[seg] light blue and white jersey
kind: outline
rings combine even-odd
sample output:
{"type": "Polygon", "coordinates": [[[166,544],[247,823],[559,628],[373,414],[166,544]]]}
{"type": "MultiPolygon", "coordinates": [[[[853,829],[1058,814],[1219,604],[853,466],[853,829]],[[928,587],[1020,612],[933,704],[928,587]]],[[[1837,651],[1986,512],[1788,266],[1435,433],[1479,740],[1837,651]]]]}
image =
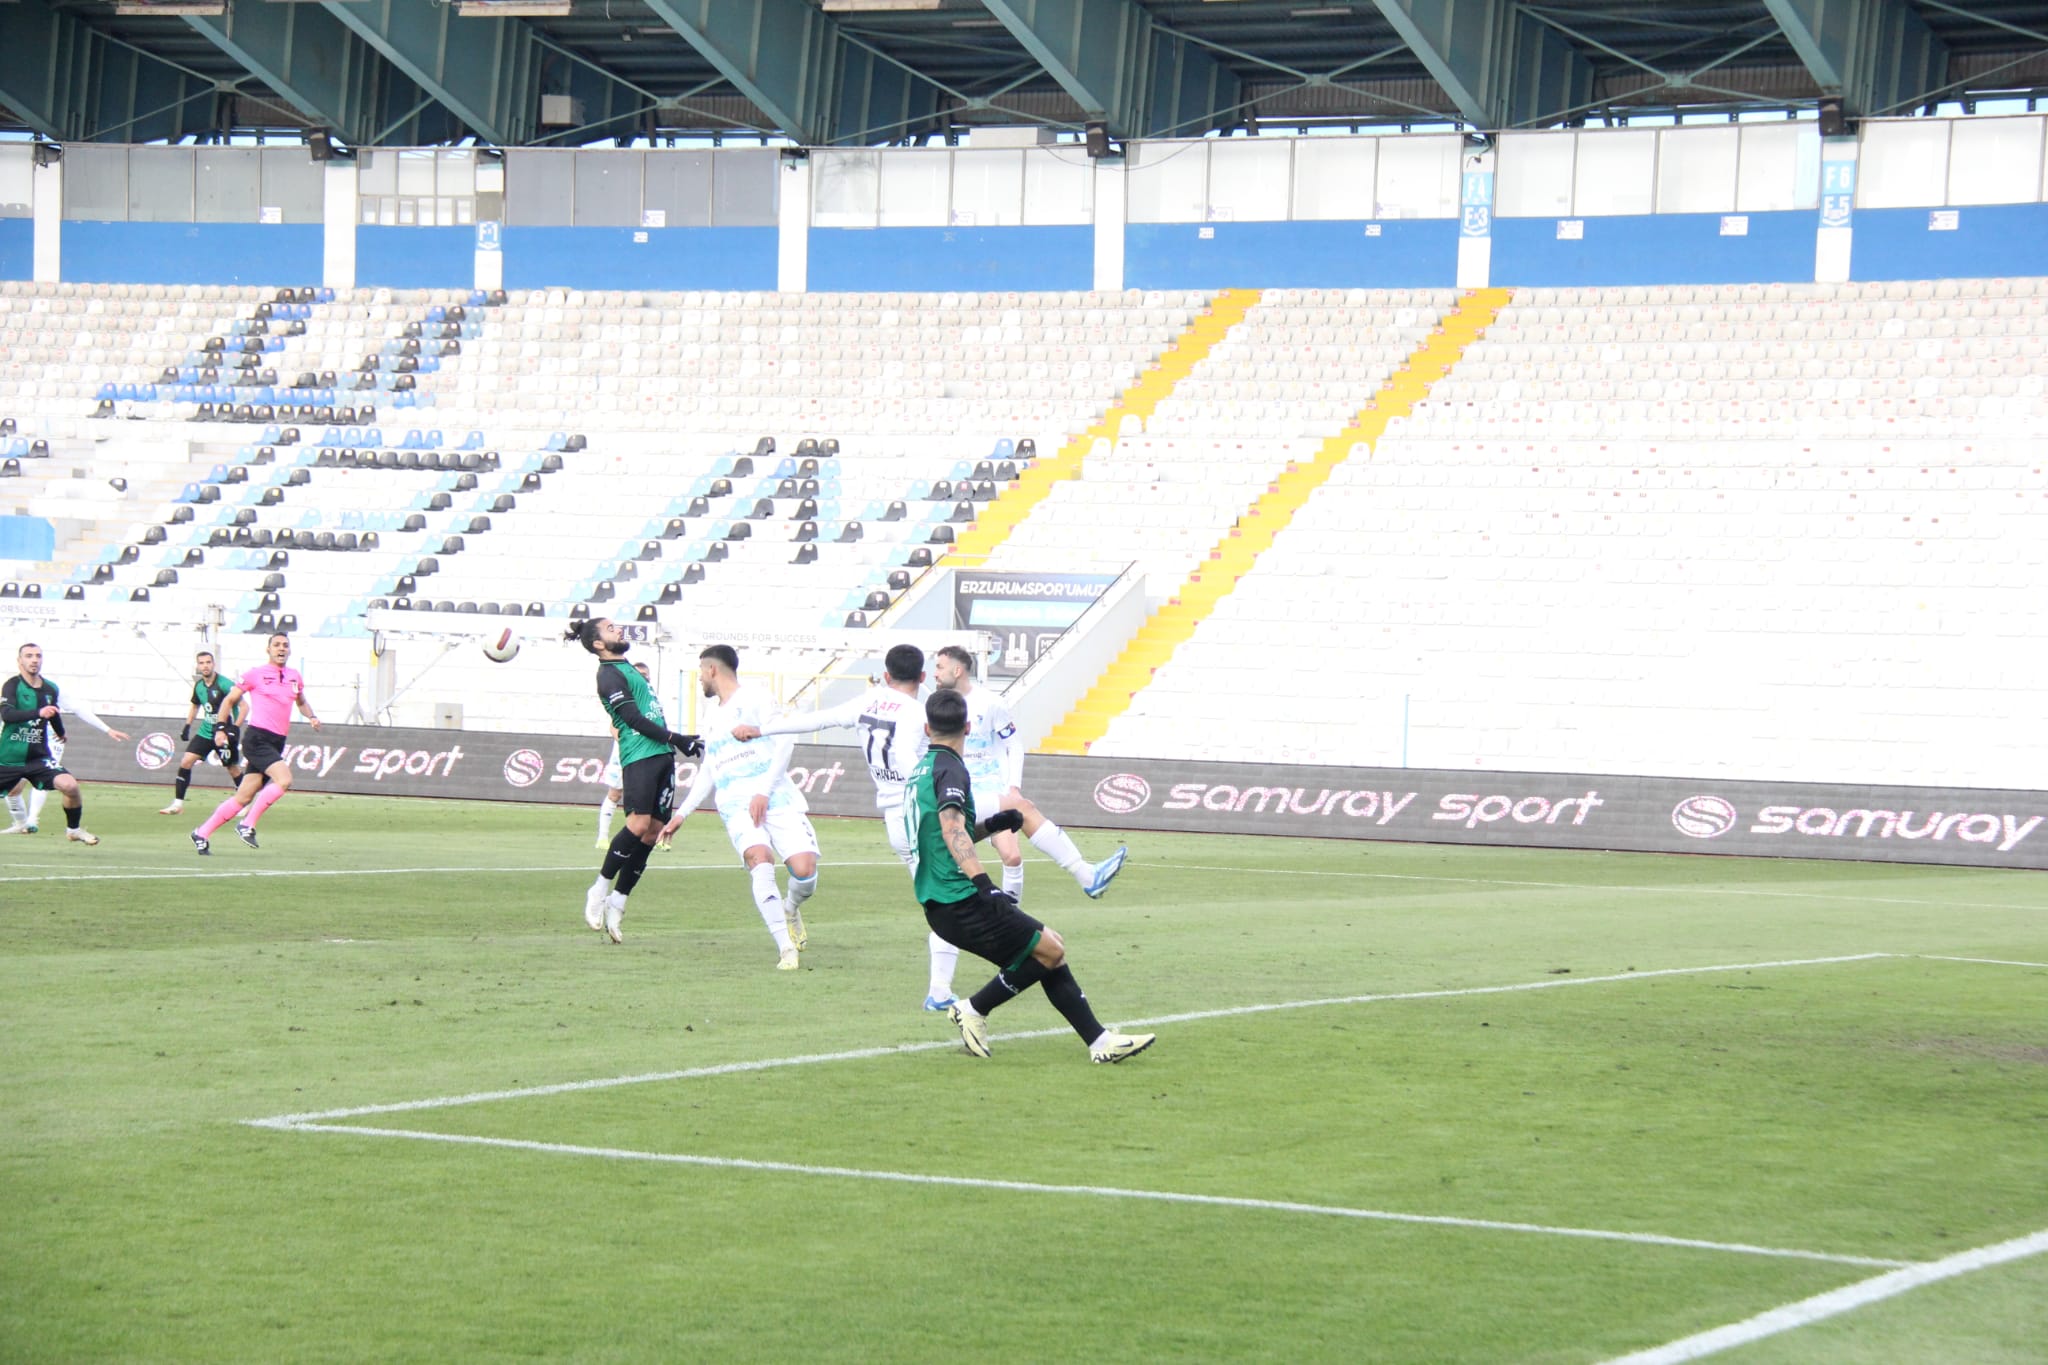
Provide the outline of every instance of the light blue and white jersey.
{"type": "Polygon", "coordinates": [[[1021,784],[1023,752],[1016,724],[1002,696],[986,685],[976,685],[965,697],[970,725],[962,756],[977,792],[999,792],[1021,784]]]}
{"type": "Polygon", "coordinates": [[[739,725],[763,726],[777,720],[781,707],[765,692],[744,683],[726,700],[707,699],[696,720],[705,748],[697,777],[678,809],[686,812],[695,808],[709,787],[721,816],[744,814],[754,796],[767,794],[770,809],[806,813],[809,807],[802,793],[787,777],[787,763],[795,742],[790,737],[735,740],[731,731],[739,725]]]}

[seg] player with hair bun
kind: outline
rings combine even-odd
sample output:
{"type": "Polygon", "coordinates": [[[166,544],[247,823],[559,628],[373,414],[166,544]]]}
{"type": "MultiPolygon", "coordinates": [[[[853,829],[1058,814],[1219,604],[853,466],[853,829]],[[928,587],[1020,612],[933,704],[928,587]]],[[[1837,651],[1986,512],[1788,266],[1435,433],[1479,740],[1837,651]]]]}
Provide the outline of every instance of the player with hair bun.
{"type": "Polygon", "coordinates": [[[585,923],[615,943],[622,942],[621,921],[628,897],[640,879],[674,798],[674,753],[702,754],[699,738],[669,730],[659,703],[646,678],[623,662],[630,645],[618,624],[608,618],[588,618],[571,625],[564,636],[598,658],[597,694],[618,737],[625,826],[610,842],[598,876],[586,894],[585,923]]]}

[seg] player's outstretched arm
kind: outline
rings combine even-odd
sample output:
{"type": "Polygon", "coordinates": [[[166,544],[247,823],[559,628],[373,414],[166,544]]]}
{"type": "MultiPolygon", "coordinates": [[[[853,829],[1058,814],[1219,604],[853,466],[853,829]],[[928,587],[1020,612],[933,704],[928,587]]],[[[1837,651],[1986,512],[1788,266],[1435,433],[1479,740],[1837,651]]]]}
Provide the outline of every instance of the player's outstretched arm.
{"type": "MultiPolygon", "coordinates": [[[[129,737],[127,733],[113,728],[103,721],[88,705],[74,699],[63,703],[63,708],[96,729],[119,742],[125,742],[129,737]]],[[[60,724],[57,728],[61,737],[62,728],[60,724]]]]}
{"type": "Polygon", "coordinates": [[[867,699],[865,694],[833,707],[801,714],[792,714],[769,720],[761,724],[735,727],[734,738],[749,739],[761,737],[792,736],[854,725],[864,712],[867,699]],[[742,736],[741,729],[751,732],[742,736]]]}

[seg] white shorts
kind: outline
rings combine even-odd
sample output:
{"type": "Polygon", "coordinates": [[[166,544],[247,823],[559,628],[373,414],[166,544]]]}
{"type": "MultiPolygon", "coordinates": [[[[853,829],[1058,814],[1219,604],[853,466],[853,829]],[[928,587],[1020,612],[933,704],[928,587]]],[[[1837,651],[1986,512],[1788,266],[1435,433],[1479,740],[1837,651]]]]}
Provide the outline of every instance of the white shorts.
{"type": "Polygon", "coordinates": [[[608,790],[622,789],[623,781],[620,747],[616,742],[611,750],[609,758],[603,771],[602,779],[608,790]]]}
{"type": "Polygon", "coordinates": [[[1001,808],[1001,799],[1010,788],[999,779],[992,779],[986,782],[976,781],[972,784],[971,793],[978,821],[984,821],[1001,808]]]}
{"type": "Polygon", "coordinates": [[[880,812],[884,829],[891,848],[907,867],[913,866],[914,850],[908,838],[899,807],[882,807],[880,812]]]}
{"type": "Polygon", "coordinates": [[[779,860],[785,861],[796,855],[806,853],[816,856],[820,851],[813,826],[804,811],[770,807],[761,826],[753,824],[745,807],[728,816],[722,815],[728,835],[736,852],[744,855],[749,848],[768,845],[779,860]]]}

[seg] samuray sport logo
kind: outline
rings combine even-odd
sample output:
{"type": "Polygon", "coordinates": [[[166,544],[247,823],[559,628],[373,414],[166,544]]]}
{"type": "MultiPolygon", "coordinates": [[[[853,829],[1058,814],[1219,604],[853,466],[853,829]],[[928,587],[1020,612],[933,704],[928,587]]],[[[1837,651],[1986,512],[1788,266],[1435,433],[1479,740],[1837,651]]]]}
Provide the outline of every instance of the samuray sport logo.
{"type": "Polygon", "coordinates": [[[1151,788],[1144,778],[1134,773],[1116,773],[1101,779],[1096,785],[1093,795],[1098,807],[1111,814],[1129,814],[1143,808],[1151,799],[1151,788]]]}
{"type": "Polygon", "coordinates": [[[150,771],[160,770],[170,763],[177,752],[178,746],[171,736],[161,731],[154,731],[144,735],[136,742],[135,759],[139,766],[150,771]]]}
{"type": "Polygon", "coordinates": [[[503,775],[506,782],[517,788],[528,788],[541,779],[545,766],[544,761],[540,754],[528,747],[513,751],[506,759],[503,766],[503,775]]]}
{"type": "Polygon", "coordinates": [[[1672,811],[1671,822],[1678,832],[1692,838],[1705,839],[1720,837],[1734,828],[1739,818],[1736,807],[1720,797],[1708,795],[1694,795],[1680,802],[1672,811]]]}

